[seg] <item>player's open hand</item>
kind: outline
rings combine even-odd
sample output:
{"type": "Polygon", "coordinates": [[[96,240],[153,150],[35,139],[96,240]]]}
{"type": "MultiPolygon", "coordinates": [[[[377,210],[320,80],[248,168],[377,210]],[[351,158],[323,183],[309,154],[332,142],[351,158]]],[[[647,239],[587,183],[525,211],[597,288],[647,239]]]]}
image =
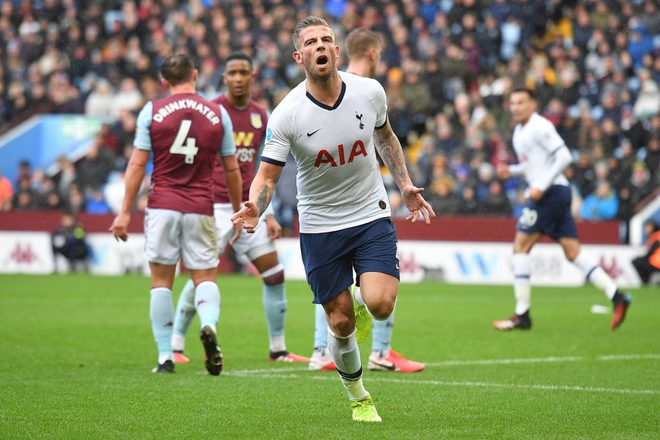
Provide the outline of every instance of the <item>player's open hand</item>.
{"type": "Polygon", "coordinates": [[[269,239],[274,240],[281,237],[282,233],[282,228],[277,220],[274,215],[270,214],[266,216],[266,223],[267,231],[269,239]]]}
{"type": "Polygon", "coordinates": [[[117,241],[120,239],[125,242],[128,238],[127,228],[130,221],[130,214],[126,213],[119,213],[115,218],[109,230],[114,236],[117,241]]]}
{"type": "Polygon", "coordinates": [[[411,220],[412,224],[416,222],[420,215],[423,217],[426,224],[430,225],[431,221],[431,217],[437,217],[431,206],[422,196],[421,193],[425,190],[422,188],[418,188],[412,185],[407,185],[402,190],[402,198],[410,213],[406,218],[406,220],[411,220]]]}
{"type": "Polygon", "coordinates": [[[242,224],[242,227],[249,233],[254,233],[258,223],[259,219],[259,213],[257,208],[253,202],[247,201],[242,209],[232,215],[231,219],[234,224],[242,224]]]}

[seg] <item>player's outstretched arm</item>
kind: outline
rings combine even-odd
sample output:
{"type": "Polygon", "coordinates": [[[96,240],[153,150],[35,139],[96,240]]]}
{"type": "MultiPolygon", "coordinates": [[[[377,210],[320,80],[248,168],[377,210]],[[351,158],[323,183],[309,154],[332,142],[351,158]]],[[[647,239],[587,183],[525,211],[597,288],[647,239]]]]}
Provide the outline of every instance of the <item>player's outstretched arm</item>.
{"type": "Polygon", "coordinates": [[[134,148],[125,175],[125,194],[121,210],[114,220],[109,230],[112,232],[116,239],[120,239],[125,242],[128,238],[127,228],[130,221],[130,214],[145,175],[146,167],[149,157],[151,151],[134,148]]]}
{"type": "Polygon", "coordinates": [[[398,139],[390,126],[389,119],[383,127],[375,130],[374,140],[376,148],[401,192],[403,200],[410,212],[407,219],[415,223],[421,213],[426,224],[430,224],[430,218],[435,216],[433,209],[425,200],[421,194],[424,190],[423,188],[418,188],[413,185],[408,173],[402,148],[398,139]]]}
{"type": "Polygon", "coordinates": [[[232,216],[233,224],[242,223],[244,228],[250,233],[254,232],[260,217],[271,202],[276,183],[277,183],[283,167],[265,162],[261,162],[257,173],[250,187],[249,199],[243,208],[232,216]]]}

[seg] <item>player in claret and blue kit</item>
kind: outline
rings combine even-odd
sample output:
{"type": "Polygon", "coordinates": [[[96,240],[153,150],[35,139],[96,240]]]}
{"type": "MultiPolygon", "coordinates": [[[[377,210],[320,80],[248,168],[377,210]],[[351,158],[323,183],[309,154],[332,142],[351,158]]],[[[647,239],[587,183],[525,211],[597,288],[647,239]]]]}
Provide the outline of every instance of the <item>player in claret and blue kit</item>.
{"type": "Polygon", "coordinates": [[[204,347],[206,368],[211,375],[219,375],[222,369],[223,360],[216,332],[220,306],[220,295],[216,280],[218,257],[213,214],[213,165],[219,155],[229,187],[236,189],[230,196],[235,207],[240,207],[241,176],[236,158],[231,123],[224,109],[198,95],[194,89],[198,74],[189,55],[178,54],[165,59],[160,69],[164,84],[170,91],[171,97],[146,103],[138,117],[135,147],[127,168],[125,195],[121,210],[110,229],[117,238],[126,241],[131,209],[143,180],[149,156],[153,153],[153,170],[145,220],[145,256],[149,262],[152,281],[150,314],[153,332],[158,348],[158,366],[152,371],[160,373],[174,372],[174,359],[171,344],[174,313],[171,290],[179,257],[190,271],[194,286],[194,303],[201,322],[200,338],[204,347]]]}
{"type": "MultiPolygon", "coordinates": [[[[257,269],[263,281],[263,305],[268,327],[270,351],[269,360],[281,362],[309,362],[309,358],[297,355],[287,350],[284,332],[287,307],[286,291],[284,283],[284,268],[279,261],[274,240],[280,236],[282,229],[271,210],[264,213],[265,223],[253,234],[249,234],[237,225],[240,236],[234,240],[234,226],[230,217],[239,209],[231,203],[229,183],[220,162],[216,160],[214,171],[213,197],[215,222],[217,233],[218,252],[222,254],[229,243],[237,255],[246,255],[257,269]]],[[[242,53],[233,53],[226,59],[223,77],[227,92],[212,101],[224,107],[231,119],[243,186],[240,190],[242,202],[248,200],[250,186],[258,166],[258,159],[263,148],[268,117],[267,111],[250,97],[250,87],[254,76],[252,58],[242,53]]],[[[195,315],[194,284],[190,279],[180,295],[175,316],[172,344],[176,363],[188,363],[189,359],[184,355],[185,335],[195,315]]]]}

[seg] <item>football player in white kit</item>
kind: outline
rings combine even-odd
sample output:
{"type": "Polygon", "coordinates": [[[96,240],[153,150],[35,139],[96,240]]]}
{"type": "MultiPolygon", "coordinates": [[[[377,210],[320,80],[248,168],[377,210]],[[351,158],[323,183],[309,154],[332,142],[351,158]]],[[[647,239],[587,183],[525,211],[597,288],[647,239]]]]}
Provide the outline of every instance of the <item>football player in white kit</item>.
{"type": "Polygon", "coordinates": [[[356,337],[364,339],[370,328],[370,315],[379,320],[387,319],[394,310],[399,282],[396,233],[375,153],[377,149],[401,191],[403,199],[410,212],[408,219],[414,222],[421,216],[428,225],[435,213],[421,195],[422,189],[413,185],[408,174],[401,146],[387,121],[385,91],[377,81],[337,71],[339,48],[335,44],[333,31],[323,18],[309,16],[299,22],[293,32],[294,60],[304,67],[306,80],[290,92],[274,111],[268,125],[262,162],[250,189],[250,201],[231,218],[250,232],[254,231],[260,216],[271,201],[276,182],[290,152],[296,161],[302,255],[308,282],[314,294],[314,303],[322,304],[326,312],[328,325],[328,348],[350,400],[354,421],[381,422],[371,397],[362,384],[362,367],[356,337]],[[353,270],[360,279],[361,293],[354,298],[349,290],[353,282],[353,270]]]}
{"type": "MultiPolygon", "coordinates": [[[[372,341],[372,349],[368,362],[367,369],[391,372],[409,373],[422,371],[425,367],[423,363],[414,361],[406,358],[391,347],[391,342],[394,324],[394,313],[386,320],[373,322],[372,341]]],[[[364,28],[360,28],[352,31],[346,38],[346,50],[349,61],[346,71],[360,76],[373,78],[376,74],[384,44],[382,35],[364,28]]],[[[327,328],[326,315],[322,305],[318,304],[315,308],[314,352],[309,362],[309,369],[325,371],[337,369],[334,362],[328,352],[327,347],[327,328]]]]}
{"type": "Polygon", "coordinates": [[[494,321],[493,326],[498,330],[530,329],[532,324],[529,311],[531,302],[530,269],[529,252],[544,233],[560,243],[567,259],[583,271],[587,280],[604,292],[613,304],[614,311],[611,328],[616,330],[622,323],[632,299],[630,294],[619,292],[615,283],[601,267],[581,252],[574,220],[570,212],[571,194],[566,177],[561,173],[572,161],[572,155],[552,123],[537,113],[534,92],[525,88],[515,89],[510,98],[510,110],[516,125],[513,135],[513,146],[519,161],[516,165],[501,164],[497,170],[500,178],[506,179],[512,176],[524,176],[529,186],[526,192],[528,202],[519,219],[513,245],[514,292],[516,300],[515,313],[510,319],[494,321]]]}

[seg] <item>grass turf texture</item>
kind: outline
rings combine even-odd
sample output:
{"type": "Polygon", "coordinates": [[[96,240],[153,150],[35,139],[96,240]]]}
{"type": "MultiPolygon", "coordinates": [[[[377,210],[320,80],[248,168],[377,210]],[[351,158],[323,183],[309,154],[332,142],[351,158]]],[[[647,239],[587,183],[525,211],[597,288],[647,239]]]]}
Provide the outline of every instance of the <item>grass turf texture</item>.
{"type": "MultiPolygon", "coordinates": [[[[193,323],[185,351],[193,363],[177,366],[175,375],[151,374],[157,355],[148,316],[150,282],[147,277],[41,276],[0,276],[0,427],[0,438],[265,438],[364,439],[457,438],[659,438],[660,426],[660,291],[650,288],[637,290],[627,322],[615,333],[609,329],[611,315],[591,314],[590,305],[608,303],[596,288],[534,288],[533,330],[502,333],[491,328],[491,321],[509,316],[514,305],[511,287],[463,286],[430,283],[401,285],[393,347],[408,357],[428,363],[426,371],[412,375],[366,371],[365,382],[384,421],[379,424],[361,424],[351,421],[348,399],[335,372],[309,372],[303,364],[269,363],[267,332],[261,304],[261,282],[254,277],[221,276],[222,309],[218,334],[225,358],[225,369],[219,378],[205,375],[201,343],[197,340],[198,320],[193,323]]],[[[287,345],[290,351],[310,356],[313,343],[313,311],[310,292],[304,282],[288,281],[287,345]]],[[[370,337],[361,347],[364,366],[370,350],[370,337]]],[[[173,289],[175,298],[186,279],[178,278],[173,289]]]]}

